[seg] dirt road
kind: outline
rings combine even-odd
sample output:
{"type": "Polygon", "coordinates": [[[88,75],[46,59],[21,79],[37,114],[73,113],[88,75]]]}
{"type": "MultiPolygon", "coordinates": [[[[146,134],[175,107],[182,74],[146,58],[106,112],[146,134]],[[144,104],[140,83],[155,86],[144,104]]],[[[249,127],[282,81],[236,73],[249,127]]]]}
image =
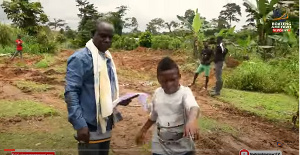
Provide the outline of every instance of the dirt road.
{"type": "MultiPolygon", "coordinates": [[[[259,150],[281,150],[284,155],[294,155],[299,154],[299,147],[298,132],[288,128],[265,120],[249,114],[245,114],[235,109],[228,104],[219,101],[208,96],[205,92],[201,91],[201,84],[202,77],[199,76],[199,82],[196,86],[192,88],[201,109],[201,117],[213,119],[220,123],[230,126],[236,132],[232,133],[216,129],[205,132],[201,132],[201,137],[197,144],[197,154],[215,154],[234,155],[238,154],[240,149],[259,150]],[[284,143],[281,147],[277,146],[277,142],[284,143]]],[[[0,81],[0,99],[22,99],[26,98],[41,101],[59,109],[67,111],[63,100],[60,96],[64,88],[64,73],[60,73],[55,70],[56,67],[65,64],[67,58],[73,51],[64,51],[55,57],[56,62],[46,69],[20,68],[16,68],[11,64],[1,64],[0,81]],[[25,93],[13,85],[14,80],[28,80],[52,85],[55,87],[43,94],[33,93],[25,93]]],[[[164,56],[171,56],[182,68],[188,58],[183,54],[175,55],[170,52],[162,51],[154,51],[140,48],[134,51],[117,52],[113,53],[114,60],[117,66],[120,82],[121,94],[128,92],[141,92],[152,93],[154,89],[158,87],[156,80],[156,66],[159,60],[164,56]]],[[[149,146],[139,147],[134,144],[134,139],[136,134],[148,117],[146,112],[134,102],[127,107],[118,107],[123,114],[124,120],[116,125],[113,131],[113,135],[111,145],[113,150],[113,154],[123,155],[136,154],[149,154],[145,150],[150,149],[149,146]]],[[[186,86],[192,79],[193,73],[189,72],[182,72],[182,78],[181,83],[186,86]]],[[[211,75],[209,85],[213,86],[214,82],[213,73],[211,75]]],[[[27,64],[34,63],[31,59],[27,64]]],[[[151,137],[151,132],[149,132],[149,140],[151,137]]]]}

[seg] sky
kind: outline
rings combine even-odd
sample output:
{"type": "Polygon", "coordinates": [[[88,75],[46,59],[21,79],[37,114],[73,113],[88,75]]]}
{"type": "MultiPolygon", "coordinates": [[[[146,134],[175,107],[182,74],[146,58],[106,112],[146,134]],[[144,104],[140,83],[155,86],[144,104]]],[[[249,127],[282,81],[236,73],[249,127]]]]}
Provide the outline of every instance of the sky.
{"type": "MultiPolygon", "coordinates": [[[[184,15],[185,11],[189,9],[195,10],[197,8],[201,16],[205,17],[208,21],[219,16],[220,11],[224,8],[221,8],[228,3],[235,3],[241,6],[242,17],[239,17],[240,21],[239,23],[233,22],[232,25],[236,25],[236,29],[238,30],[242,28],[242,26],[246,24],[246,16],[245,7],[241,4],[243,4],[243,0],[88,0],[89,2],[94,4],[99,12],[105,13],[111,11],[116,11],[116,7],[123,5],[130,7],[125,17],[136,17],[139,25],[138,29],[142,31],[146,30],[146,24],[152,19],[157,18],[161,18],[166,21],[178,21],[176,15],[184,15]]],[[[33,1],[37,1],[41,2],[44,11],[48,16],[51,22],[54,18],[65,20],[72,29],[77,29],[79,19],[77,15],[79,12],[75,0],[30,0],[33,1]]],[[[6,15],[0,6],[0,21],[5,23],[9,23],[9,20],[7,20],[6,15]]],[[[249,0],[254,4],[255,0],[249,0]]],[[[0,0],[1,5],[4,0],[0,0]]]]}

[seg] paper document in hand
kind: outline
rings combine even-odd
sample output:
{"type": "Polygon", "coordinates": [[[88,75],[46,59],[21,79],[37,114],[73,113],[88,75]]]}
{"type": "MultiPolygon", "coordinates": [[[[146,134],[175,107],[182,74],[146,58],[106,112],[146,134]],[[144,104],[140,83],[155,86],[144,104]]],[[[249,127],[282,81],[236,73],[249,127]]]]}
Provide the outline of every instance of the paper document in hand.
{"type": "Polygon", "coordinates": [[[138,95],[140,95],[137,98],[139,103],[142,105],[145,110],[148,110],[148,107],[147,100],[149,96],[148,94],[144,93],[128,93],[124,95],[118,98],[118,99],[113,102],[113,107],[116,107],[121,101],[126,100],[133,97],[133,96],[138,95]]]}

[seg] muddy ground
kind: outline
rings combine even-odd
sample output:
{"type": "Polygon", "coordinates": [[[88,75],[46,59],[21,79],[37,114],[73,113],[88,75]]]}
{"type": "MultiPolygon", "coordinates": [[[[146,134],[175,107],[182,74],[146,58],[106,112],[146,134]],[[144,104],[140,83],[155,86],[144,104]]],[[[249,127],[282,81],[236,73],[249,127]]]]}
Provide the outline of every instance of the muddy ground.
{"type": "MultiPolygon", "coordinates": [[[[226,103],[221,102],[207,95],[207,93],[201,89],[203,84],[204,78],[201,75],[196,86],[192,88],[194,94],[201,109],[201,117],[205,117],[217,120],[218,122],[226,124],[234,128],[238,132],[235,134],[219,131],[201,132],[200,140],[196,142],[197,146],[197,154],[206,154],[215,155],[213,154],[236,155],[241,149],[256,150],[281,150],[284,155],[294,155],[299,154],[299,147],[298,132],[281,124],[277,124],[249,114],[245,114],[237,110],[226,103]],[[289,145],[277,146],[277,142],[288,144],[289,145]]],[[[74,51],[63,51],[55,57],[56,62],[48,68],[44,69],[37,69],[32,67],[15,67],[13,63],[5,62],[0,65],[0,99],[7,99],[11,100],[26,99],[36,100],[47,104],[61,110],[66,111],[66,107],[63,99],[60,94],[64,89],[64,73],[56,71],[56,67],[66,63],[67,59],[74,51]],[[50,85],[55,88],[43,93],[39,93],[25,92],[17,88],[13,83],[18,80],[27,80],[50,85]]],[[[121,94],[128,92],[141,92],[152,93],[154,89],[158,87],[155,77],[156,75],[156,66],[161,58],[165,56],[170,56],[181,66],[185,65],[188,56],[181,54],[175,55],[168,51],[155,51],[140,48],[134,51],[113,52],[113,55],[119,74],[121,94]]],[[[135,102],[126,107],[118,107],[123,114],[124,120],[116,125],[113,131],[113,135],[111,145],[113,153],[123,155],[142,154],[146,148],[139,147],[135,145],[134,140],[136,134],[148,117],[147,113],[135,102]]],[[[17,124],[21,126],[23,121],[19,121],[17,117],[16,120],[1,120],[0,127],[1,132],[5,132],[4,125],[17,124]]],[[[181,83],[186,86],[192,79],[194,73],[186,71],[182,75],[181,83]]],[[[41,59],[40,57],[25,59],[25,63],[29,66],[41,59]]],[[[36,118],[29,121],[34,124],[41,124],[44,120],[36,118]]],[[[210,88],[214,85],[213,71],[210,76],[210,88]]],[[[151,130],[147,138],[151,139],[151,130]]],[[[22,60],[16,60],[15,63],[22,60]]]]}

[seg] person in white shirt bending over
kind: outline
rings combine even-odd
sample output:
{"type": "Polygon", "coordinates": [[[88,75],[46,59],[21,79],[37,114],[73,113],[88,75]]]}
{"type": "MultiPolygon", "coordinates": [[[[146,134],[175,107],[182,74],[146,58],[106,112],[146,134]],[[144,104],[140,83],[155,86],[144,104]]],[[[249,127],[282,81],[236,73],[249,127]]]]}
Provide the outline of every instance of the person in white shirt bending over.
{"type": "Polygon", "coordinates": [[[139,132],[136,138],[136,143],[140,145],[144,143],[145,136],[148,130],[152,125],[156,123],[156,127],[153,135],[152,144],[152,155],[195,155],[195,147],[194,140],[197,140],[199,137],[199,133],[198,118],[200,111],[199,107],[191,90],[189,87],[182,86],[179,81],[181,77],[179,69],[177,64],[173,60],[168,57],[161,59],[158,65],[157,70],[157,79],[161,86],[160,88],[156,89],[152,99],[150,117],[139,132]]]}

